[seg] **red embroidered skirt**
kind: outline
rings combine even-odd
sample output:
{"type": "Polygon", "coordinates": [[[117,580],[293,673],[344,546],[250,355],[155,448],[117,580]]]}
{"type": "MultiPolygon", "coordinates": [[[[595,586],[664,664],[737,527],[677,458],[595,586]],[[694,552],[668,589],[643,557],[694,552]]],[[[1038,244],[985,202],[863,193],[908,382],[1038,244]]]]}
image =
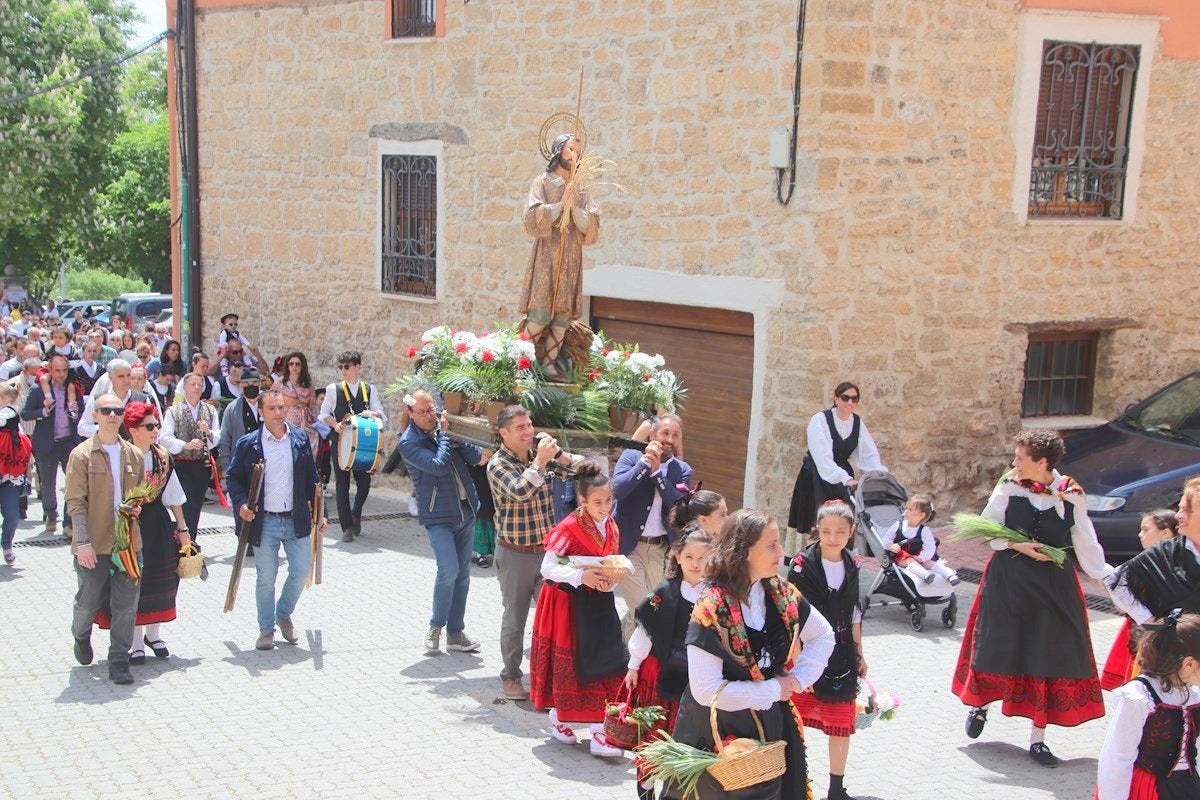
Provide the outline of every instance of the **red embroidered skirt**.
{"type": "Polygon", "coordinates": [[[849,736],[854,734],[857,710],[855,701],[825,702],[818,699],[813,692],[804,692],[791,695],[792,703],[799,712],[805,726],[820,730],[829,736],[849,736]]]}
{"type": "Polygon", "coordinates": [[[603,721],[607,702],[616,700],[623,685],[623,675],[581,685],[578,681],[575,662],[576,640],[571,611],[571,594],[554,584],[544,583],[538,597],[531,643],[530,664],[530,692],[532,704],[539,709],[555,708],[560,722],[598,723],[603,721]]]}
{"type": "Polygon", "coordinates": [[[1109,651],[1100,679],[1102,689],[1112,691],[1127,683],[1134,675],[1134,657],[1129,645],[1132,621],[1127,617],[1124,621],[1109,651]]]}
{"type": "Polygon", "coordinates": [[[1057,570],[1051,565],[1013,561],[1026,558],[1003,550],[993,555],[986,569],[964,630],[959,657],[952,683],[952,691],[968,706],[982,706],[1000,700],[1003,715],[1030,718],[1035,726],[1056,725],[1069,728],[1104,716],[1105,710],[1087,633],[1087,621],[1082,589],[1069,563],[1063,568],[1069,572],[1027,572],[1031,566],[1046,570],[1057,570]],[[987,644],[1007,647],[1012,657],[1050,660],[1061,658],[1084,661],[1091,665],[1091,677],[1049,677],[1028,671],[996,672],[976,669],[977,646],[986,640],[976,634],[981,626],[980,604],[1004,607],[1007,598],[1015,604],[1028,602],[1028,598],[1019,598],[1014,593],[1022,590],[1022,583],[1033,584],[1047,580],[1055,584],[1064,608],[1071,607],[1073,612],[1045,615],[1061,623],[1060,632],[1064,637],[1015,647],[1019,625],[1028,624],[1026,614],[987,620],[994,638],[987,644]],[[988,596],[989,581],[996,577],[996,571],[1001,574],[992,590],[1001,594],[988,596]],[[1069,633],[1075,648],[1055,648],[1056,644],[1067,642],[1069,633]],[[1070,591],[1073,585],[1073,596],[1060,596],[1070,591]],[[1063,649],[1072,649],[1070,653],[1058,654],[1063,649]],[[1006,626],[1015,634],[1008,637],[1006,626]]]}

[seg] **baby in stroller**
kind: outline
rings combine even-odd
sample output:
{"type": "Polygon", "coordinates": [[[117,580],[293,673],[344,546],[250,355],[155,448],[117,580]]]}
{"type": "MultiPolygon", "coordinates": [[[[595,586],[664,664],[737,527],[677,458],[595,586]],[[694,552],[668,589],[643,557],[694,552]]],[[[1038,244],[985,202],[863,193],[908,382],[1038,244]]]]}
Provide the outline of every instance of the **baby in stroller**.
{"type": "Polygon", "coordinates": [[[910,575],[926,584],[930,584],[939,576],[944,578],[953,586],[960,582],[957,574],[937,553],[938,543],[928,525],[933,522],[936,512],[929,497],[922,494],[915,494],[907,501],[902,518],[889,528],[881,537],[884,547],[893,554],[896,564],[910,575]]]}

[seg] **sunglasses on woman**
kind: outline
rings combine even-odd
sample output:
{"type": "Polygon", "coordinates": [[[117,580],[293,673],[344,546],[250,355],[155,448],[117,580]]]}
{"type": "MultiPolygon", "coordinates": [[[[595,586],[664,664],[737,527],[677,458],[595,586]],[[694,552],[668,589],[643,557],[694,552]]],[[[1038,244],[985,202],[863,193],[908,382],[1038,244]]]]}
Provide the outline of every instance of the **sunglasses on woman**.
{"type": "Polygon", "coordinates": [[[161,427],[160,423],[153,422],[144,424],[141,427],[148,431],[153,431],[157,430],[161,427]]]}
{"type": "Polygon", "coordinates": [[[860,399],[858,395],[840,394],[839,397],[843,402],[852,403],[858,403],[860,399]]]}

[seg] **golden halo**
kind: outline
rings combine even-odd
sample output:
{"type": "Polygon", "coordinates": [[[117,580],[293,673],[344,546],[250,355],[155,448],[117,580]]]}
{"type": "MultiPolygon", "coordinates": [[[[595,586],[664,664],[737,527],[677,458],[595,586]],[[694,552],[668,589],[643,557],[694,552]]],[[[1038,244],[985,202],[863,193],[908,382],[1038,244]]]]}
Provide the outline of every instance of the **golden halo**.
{"type": "Polygon", "coordinates": [[[541,154],[547,162],[551,159],[554,138],[564,133],[571,133],[575,135],[579,144],[578,151],[581,156],[586,148],[587,138],[587,132],[581,120],[573,114],[566,112],[560,112],[551,116],[542,124],[539,136],[539,146],[541,154]]]}

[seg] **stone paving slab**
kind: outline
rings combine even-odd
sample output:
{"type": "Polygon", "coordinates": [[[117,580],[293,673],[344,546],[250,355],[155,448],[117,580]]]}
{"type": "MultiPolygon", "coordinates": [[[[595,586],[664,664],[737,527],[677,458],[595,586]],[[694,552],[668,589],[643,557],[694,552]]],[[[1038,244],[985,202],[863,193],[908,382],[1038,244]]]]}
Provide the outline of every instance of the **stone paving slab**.
{"type": "MultiPolygon", "coordinates": [[[[326,536],[325,584],[305,592],[295,616],[301,644],[263,653],[254,650],[253,567],[247,569],[235,612],[221,611],[235,539],[227,533],[201,537],[210,561],[211,580],[183,582],[179,600],[180,618],[162,628],[172,656],[135,668],[135,685],[120,688],[107,681],[106,632],[93,635],[99,663],[81,668],[70,657],[69,617],[74,581],[66,546],[20,547],[16,569],[0,567],[0,626],[6,640],[0,658],[6,693],[1,729],[8,757],[0,771],[0,797],[27,798],[439,798],[634,798],[632,767],[627,759],[604,760],[548,739],[544,714],[498,697],[500,599],[494,571],[475,568],[468,607],[468,632],[483,643],[482,653],[426,657],[422,648],[434,568],[423,530],[410,518],[364,523],[365,536],[349,546],[326,536]]],[[[1065,762],[1058,770],[1044,770],[1027,759],[1028,723],[994,715],[980,741],[970,743],[962,732],[965,709],[948,689],[961,635],[931,621],[924,633],[912,633],[902,609],[872,608],[865,625],[865,651],[876,687],[902,695],[901,715],[854,736],[847,785],[857,797],[885,800],[940,800],[945,797],[1090,799],[1105,723],[1099,720],[1070,730],[1051,729],[1047,740],[1065,762]],[[903,766],[918,760],[936,765],[927,775],[903,766]]],[[[825,794],[827,761],[824,736],[810,730],[807,739],[818,798],[825,794]]],[[[1120,621],[1097,613],[1092,620],[1096,652],[1105,654],[1120,621]]],[[[402,512],[405,496],[397,492],[374,492],[366,515],[402,512]]],[[[229,526],[228,513],[206,505],[204,527],[229,526]]],[[[960,586],[960,630],[974,587],[960,586]]],[[[26,524],[17,539],[30,540],[38,526],[26,524]]]]}

